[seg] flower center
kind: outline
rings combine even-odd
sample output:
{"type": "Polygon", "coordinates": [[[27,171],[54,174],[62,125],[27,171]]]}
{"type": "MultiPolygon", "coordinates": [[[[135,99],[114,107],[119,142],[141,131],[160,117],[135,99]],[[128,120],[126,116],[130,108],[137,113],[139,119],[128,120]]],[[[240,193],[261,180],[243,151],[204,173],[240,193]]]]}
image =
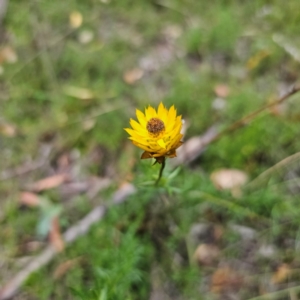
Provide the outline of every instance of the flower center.
{"type": "Polygon", "coordinates": [[[165,126],[163,121],[157,118],[151,118],[148,122],[146,127],[149,133],[154,135],[155,136],[159,135],[159,134],[165,130],[165,126]]]}

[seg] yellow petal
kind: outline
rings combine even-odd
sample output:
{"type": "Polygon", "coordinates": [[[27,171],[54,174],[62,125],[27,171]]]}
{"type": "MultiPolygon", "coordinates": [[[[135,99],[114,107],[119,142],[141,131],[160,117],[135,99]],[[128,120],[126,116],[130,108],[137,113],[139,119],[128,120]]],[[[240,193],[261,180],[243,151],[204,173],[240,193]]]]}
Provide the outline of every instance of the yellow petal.
{"type": "Polygon", "coordinates": [[[156,111],[151,105],[145,109],[145,114],[139,110],[136,110],[137,121],[133,119],[130,119],[130,124],[132,128],[124,128],[126,132],[131,136],[129,138],[133,144],[145,151],[142,155],[142,159],[153,157],[159,159],[166,156],[171,157],[176,157],[176,149],[182,144],[181,140],[182,134],[180,133],[182,126],[181,116],[178,116],[174,105],[168,110],[165,107],[161,101],[156,111]],[[157,135],[150,134],[147,129],[147,122],[152,118],[158,118],[163,121],[165,125],[165,129],[157,135]]]}
{"type": "Polygon", "coordinates": [[[164,123],[166,126],[167,120],[167,111],[162,102],[159,104],[158,111],[158,118],[160,118],[164,123]]]}
{"type": "Polygon", "coordinates": [[[142,136],[134,130],[129,128],[124,128],[124,129],[127,133],[133,137],[137,138],[138,139],[144,139],[146,138],[142,136]]]}
{"type": "Polygon", "coordinates": [[[148,121],[152,118],[158,117],[157,116],[157,114],[154,108],[150,106],[146,109],[145,108],[145,113],[147,121],[148,121]]]}
{"type": "Polygon", "coordinates": [[[173,129],[170,133],[171,139],[172,139],[177,136],[180,132],[181,130],[181,126],[182,128],[181,124],[178,124],[177,126],[173,128],[173,129]]]}
{"type": "Polygon", "coordinates": [[[158,145],[163,148],[166,149],[166,145],[163,139],[159,139],[157,142],[158,145]]]}
{"type": "Polygon", "coordinates": [[[172,136],[174,135],[174,131],[179,132],[181,131],[182,125],[181,116],[179,116],[175,119],[177,120],[173,123],[174,122],[170,122],[170,124],[168,124],[168,126],[166,130],[166,135],[170,135],[172,136]]]}
{"type": "Polygon", "coordinates": [[[146,151],[151,152],[152,152],[152,149],[145,145],[141,144],[135,140],[133,139],[132,138],[132,143],[136,146],[146,151]]]}
{"type": "Polygon", "coordinates": [[[177,124],[181,124],[182,126],[182,116],[180,115],[176,117],[175,123],[177,124]]]}
{"type": "Polygon", "coordinates": [[[166,130],[166,134],[170,133],[170,131],[172,131],[174,127],[175,123],[173,119],[173,121],[170,121],[169,118],[167,123],[166,130]]]}
{"type": "Polygon", "coordinates": [[[170,144],[170,147],[173,149],[175,149],[182,145],[182,142],[180,141],[183,135],[181,134],[179,134],[178,137],[171,141],[173,142],[170,144]]]}
{"type": "Polygon", "coordinates": [[[138,131],[139,133],[139,134],[143,135],[146,134],[144,135],[148,134],[147,130],[140,125],[142,124],[140,124],[134,120],[132,119],[130,119],[130,124],[134,130],[138,131]]]}
{"type": "Polygon", "coordinates": [[[130,135],[135,135],[136,133],[133,129],[129,128],[124,128],[125,131],[130,135]]]}
{"type": "Polygon", "coordinates": [[[174,106],[173,104],[169,110],[168,115],[168,122],[174,122],[176,117],[176,111],[174,106]]]}
{"type": "Polygon", "coordinates": [[[161,148],[157,143],[153,144],[154,143],[150,143],[147,145],[151,150],[151,152],[156,152],[160,150],[161,148]]]}
{"type": "Polygon", "coordinates": [[[149,143],[148,144],[147,140],[144,139],[136,136],[133,136],[129,137],[130,140],[135,141],[140,144],[144,145],[150,148],[149,143]]]}
{"type": "Polygon", "coordinates": [[[136,109],[136,115],[139,122],[142,126],[142,127],[146,128],[147,122],[145,115],[140,111],[141,110],[136,109]]]}
{"type": "MultiPolygon", "coordinates": [[[[174,115],[174,112],[171,112],[172,116],[171,115],[171,120],[168,116],[168,122],[166,128],[166,133],[168,133],[172,130],[173,130],[176,125],[181,124],[182,127],[182,123],[181,116],[176,117],[176,109],[175,111],[175,117],[173,118],[174,115]]],[[[171,109],[169,110],[171,111],[171,109]]],[[[170,112],[168,113],[170,114],[170,112]]]]}

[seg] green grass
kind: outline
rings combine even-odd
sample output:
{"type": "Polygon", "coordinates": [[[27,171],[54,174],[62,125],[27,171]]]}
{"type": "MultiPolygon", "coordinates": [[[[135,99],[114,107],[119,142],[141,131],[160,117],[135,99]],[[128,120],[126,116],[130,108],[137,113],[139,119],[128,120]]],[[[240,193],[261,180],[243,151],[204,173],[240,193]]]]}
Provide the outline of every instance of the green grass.
{"type": "MultiPolygon", "coordinates": [[[[118,208],[113,207],[99,224],[93,226],[90,232],[71,245],[50,264],[31,276],[22,289],[25,299],[67,299],[134,300],[149,299],[152,289],[162,289],[172,299],[218,299],[209,289],[208,279],[218,267],[198,267],[193,261],[193,253],[187,240],[192,224],[205,223],[221,226],[224,232],[221,241],[212,241],[220,247],[222,260],[229,263],[233,257],[241,261],[250,261],[243,250],[244,244],[237,234],[230,231],[230,223],[251,227],[259,235],[257,248],[253,247],[252,277],[267,270],[274,273],[277,266],[287,262],[291,268],[298,268],[299,212],[297,185],[291,186],[291,176],[297,178],[299,174],[298,164],[291,166],[255,190],[246,190],[238,200],[227,191],[217,190],[210,180],[210,173],[219,168],[236,168],[246,171],[252,179],[284,158],[297,152],[299,148],[299,94],[289,99],[282,114],[276,115],[267,111],[246,126],[210,145],[191,166],[183,166],[171,179],[167,176],[173,172],[168,166],[160,188],[153,188],[149,183],[158,174],[159,166],[152,166],[150,161],[139,161],[140,152],[130,144],[123,129],[134,114],[135,108],[143,109],[148,103],[156,107],[161,100],[167,106],[174,104],[189,126],[185,139],[203,133],[215,123],[220,130],[277,97],[281,86],[294,83],[300,70],[298,62],[280,45],[274,42],[273,35],[280,34],[297,47],[300,3],[296,0],[256,1],[112,1],[29,1],[10,1],[4,24],[6,38],[2,42],[3,46],[10,45],[18,55],[18,61],[12,64],[2,62],[4,72],[0,78],[1,122],[15,125],[17,134],[11,138],[1,131],[0,139],[1,151],[0,169],[4,170],[37,159],[42,151],[42,145],[47,144],[53,146],[48,166],[22,176],[0,182],[1,207],[0,220],[0,263],[5,271],[0,271],[0,287],[20,268],[17,262],[21,257],[34,255],[26,247],[27,242],[39,239],[36,229],[41,219],[40,210],[20,207],[18,193],[35,181],[50,175],[59,163],[61,155],[70,153],[76,181],[84,180],[91,176],[110,177],[115,183],[92,201],[84,194],[71,199],[63,199],[59,189],[41,193],[54,205],[61,205],[63,209],[59,220],[64,231],[105,199],[109,199],[114,191],[123,181],[132,180],[138,192],[118,208]],[[123,78],[125,72],[134,68],[142,68],[142,60],[157,64],[157,70],[143,70],[143,77],[132,85],[126,83],[123,78]],[[230,89],[224,110],[215,110],[212,105],[216,96],[213,88],[220,83],[227,85],[230,89]],[[263,262],[255,256],[260,244],[271,243],[279,253],[275,259],[263,262]],[[77,258],[78,262],[59,279],[53,278],[56,268],[66,261],[77,258]],[[80,11],[83,17],[83,25],[77,29],[70,29],[69,16],[72,11],[80,11]],[[87,89],[94,95],[90,99],[83,100],[68,93],[70,87],[87,89]],[[85,29],[94,36],[88,44],[80,43],[79,38],[85,29]],[[235,243],[238,249],[229,248],[235,243]],[[164,58],[157,63],[157,56],[164,58]],[[152,275],[157,269],[159,276],[152,275]]],[[[241,287],[241,298],[246,299],[259,295],[259,287],[252,282],[241,287]]]]}

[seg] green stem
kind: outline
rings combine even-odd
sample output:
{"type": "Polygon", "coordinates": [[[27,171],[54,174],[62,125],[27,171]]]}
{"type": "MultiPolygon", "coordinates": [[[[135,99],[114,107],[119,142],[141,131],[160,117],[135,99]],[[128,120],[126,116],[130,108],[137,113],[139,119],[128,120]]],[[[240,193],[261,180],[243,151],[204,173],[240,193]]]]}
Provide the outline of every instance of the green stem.
{"type": "Polygon", "coordinates": [[[165,157],[163,157],[160,170],[158,178],[155,183],[155,185],[159,185],[158,184],[162,176],[164,168],[165,168],[165,157]]]}

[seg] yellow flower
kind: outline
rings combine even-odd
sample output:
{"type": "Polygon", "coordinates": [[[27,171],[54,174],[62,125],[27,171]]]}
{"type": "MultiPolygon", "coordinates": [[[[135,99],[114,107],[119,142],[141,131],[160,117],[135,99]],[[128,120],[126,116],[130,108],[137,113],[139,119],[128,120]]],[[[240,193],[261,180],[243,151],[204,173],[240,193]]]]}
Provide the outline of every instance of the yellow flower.
{"type": "Polygon", "coordinates": [[[182,126],[181,116],[178,116],[173,104],[169,110],[165,108],[161,102],[157,110],[150,106],[145,109],[145,114],[137,109],[136,114],[138,122],[130,118],[130,124],[132,128],[124,128],[130,136],[129,139],[131,139],[133,144],[146,151],[142,154],[141,159],[156,158],[156,162],[162,163],[166,157],[176,157],[176,149],[182,145],[181,139],[183,135],[180,133],[182,126]]]}

